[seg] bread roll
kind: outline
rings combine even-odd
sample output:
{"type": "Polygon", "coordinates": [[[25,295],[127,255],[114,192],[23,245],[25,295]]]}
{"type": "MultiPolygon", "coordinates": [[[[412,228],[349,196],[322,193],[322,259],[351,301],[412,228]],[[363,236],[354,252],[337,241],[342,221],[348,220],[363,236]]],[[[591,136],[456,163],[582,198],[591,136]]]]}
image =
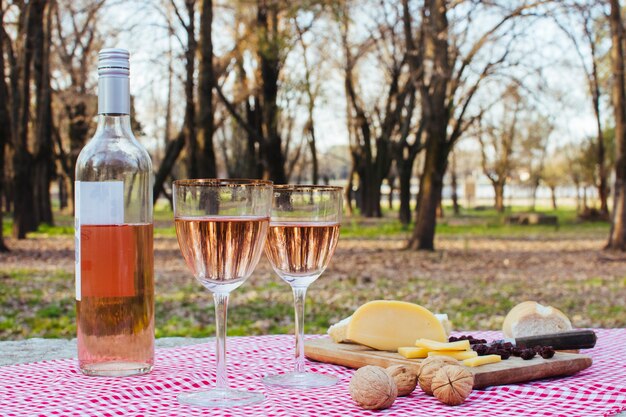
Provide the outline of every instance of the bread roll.
{"type": "Polygon", "coordinates": [[[572,326],[570,320],[559,310],[550,306],[545,306],[533,301],[526,301],[515,306],[506,316],[503,325],[503,332],[505,336],[514,338],[555,333],[572,330],[572,326]]]}

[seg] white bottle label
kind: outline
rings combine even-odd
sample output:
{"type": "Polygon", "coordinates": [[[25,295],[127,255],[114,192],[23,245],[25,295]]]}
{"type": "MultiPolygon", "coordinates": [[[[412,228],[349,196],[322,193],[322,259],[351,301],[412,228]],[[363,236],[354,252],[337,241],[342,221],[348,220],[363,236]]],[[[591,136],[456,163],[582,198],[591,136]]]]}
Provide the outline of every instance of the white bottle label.
{"type": "Polygon", "coordinates": [[[124,223],[124,186],[123,181],[89,182],[75,181],[75,282],[76,300],[81,301],[81,225],[118,225],[124,223]]]}

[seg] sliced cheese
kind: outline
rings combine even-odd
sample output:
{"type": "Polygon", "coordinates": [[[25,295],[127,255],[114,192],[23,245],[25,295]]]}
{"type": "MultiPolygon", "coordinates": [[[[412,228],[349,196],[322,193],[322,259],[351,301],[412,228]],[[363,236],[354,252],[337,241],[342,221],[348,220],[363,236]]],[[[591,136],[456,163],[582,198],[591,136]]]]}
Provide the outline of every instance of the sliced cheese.
{"type": "Polygon", "coordinates": [[[408,359],[417,359],[426,358],[428,355],[428,350],[424,348],[416,347],[398,347],[398,353],[404,357],[408,359]]]}
{"type": "Polygon", "coordinates": [[[464,351],[470,349],[470,344],[468,340],[464,340],[453,342],[443,343],[438,341],[421,338],[416,341],[415,344],[418,347],[422,347],[427,349],[430,351],[464,351]]]}
{"type": "Polygon", "coordinates": [[[429,357],[434,356],[445,356],[453,358],[459,360],[463,360],[473,358],[478,356],[477,352],[473,351],[431,351],[427,353],[429,357]]]}
{"type": "Polygon", "coordinates": [[[399,347],[404,347],[413,345],[416,339],[425,338],[444,343],[447,339],[446,333],[440,321],[427,309],[419,305],[407,302],[395,301],[375,300],[367,303],[358,308],[353,315],[348,325],[346,336],[349,340],[378,350],[397,351],[399,347]]]}
{"type": "Polygon", "coordinates": [[[496,363],[501,361],[501,356],[492,354],[492,355],[479,356],[472,358],[463,360],[463,365],[470,367],[474,367],[492,363],[496,363]]]}

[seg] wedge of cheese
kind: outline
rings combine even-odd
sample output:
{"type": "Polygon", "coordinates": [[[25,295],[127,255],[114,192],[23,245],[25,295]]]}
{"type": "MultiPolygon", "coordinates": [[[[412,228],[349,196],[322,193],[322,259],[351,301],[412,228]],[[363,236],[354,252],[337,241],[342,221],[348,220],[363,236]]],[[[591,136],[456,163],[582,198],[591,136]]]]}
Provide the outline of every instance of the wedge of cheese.
{"type": "Polygon", "coordinates": [[[464,351],[470,349],[470,344],[468,340],[464,340],[452,342],[443,343],[436,341],[423,338],[418,340],[414,343],[418,347],[422,347],[427,349],[430,351],[464,351]]]}
{"type": "Polygon", "coordinates": [[[408,359],[412,359],[425,358],[428,356],[428,350],[424,348],[416,347],[398,347],[398,353],[402,356],[408,359]]]}
{"type": "Polygon", "coordinates": [[[397,351],[399,347],[413,346],[417,339],[423,338],[445,343],[447,339],[445,330],[440,321],[427,309],[417,304],[399,301],[376,300],[367,303],[358,308],[353,315],[347,327],[346,338],[351,341],[379,350],[392,351],[397,351]]]}
{"type": "Polygon", "coordinates": [[[463,360],[473,358],[478,356],[477,352],[473,351],[431,351],[427,353],[429,357],[434,356],[445,356],[453,358],[459,360],[463,360]]]}
{"type": "Polygon", "coordinates": [[[477,357],[466,359],[462,361],[463,365],[470,367],[474,367],[492,363],[496,363],[501,361],[501,356],[492,354],[488,355],[477,357]]]}

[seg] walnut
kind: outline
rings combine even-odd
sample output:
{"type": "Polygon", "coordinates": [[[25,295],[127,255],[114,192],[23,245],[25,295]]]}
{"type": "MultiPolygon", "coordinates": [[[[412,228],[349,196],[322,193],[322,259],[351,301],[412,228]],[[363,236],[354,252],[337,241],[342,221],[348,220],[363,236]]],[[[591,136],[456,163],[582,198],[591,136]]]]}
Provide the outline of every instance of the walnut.
{"type": "Polygon", "coordinates": [[[410,394],[415,390],[417,383],[418,378],[416,368],[406,365],[394,365],[386,368],[386,372],[393,378],[397,386],[398,392],[398,396],[406,396],[410,394]]]}
{"type": "Polygon", "coordinates": [[[435,397],[445,404],[454,406],[463,403],[473,389],[474,377],[470,371],[463,367],[446,365],[437,371],[432,380],[432,388],[435,397]]]}
{"type": "Polygon", "coordinates": [[[397,397],[398,391],[395,381],[382,367],[368,365],[357,370],[354,374],[350,382],[349,387],[350,394],[354,401],[361,407],[365,409],[385,409],[390,407],[397,397]]]}
{"type": "Polygon", "coordinates": [[[426,358],[422,362],[418,380],[420,388],[428,395],[433,395],[431,384],[432,379],[438,370],[445,365],[458,365],[458,361],[452,358],[444,356],[434,356],[426,358]]]}

